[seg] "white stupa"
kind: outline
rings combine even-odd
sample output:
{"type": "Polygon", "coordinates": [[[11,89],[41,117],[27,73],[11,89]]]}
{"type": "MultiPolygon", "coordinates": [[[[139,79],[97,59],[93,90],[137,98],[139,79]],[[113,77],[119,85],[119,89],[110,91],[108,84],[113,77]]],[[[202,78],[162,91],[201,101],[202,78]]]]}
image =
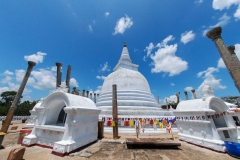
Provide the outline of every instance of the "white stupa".
{"type": "Polygon", "coordinates": [[[151,92],[148,82],[144,76],[138,71],[138,65],[132,63],[127,47],[126,43],[125,41],[121,56],[117,64],[113,70],[113,72],[106,77],[104,82],[96,105],[101,111],[100,117],[111,117],[112,113],[112,85],[115,84],[117,85],[117,90],[118,112],[118,117],[121,118],[159,118],[162,116],[174,116],[172,111],[162,111],[160,104],[158,104],[151,92]]]}

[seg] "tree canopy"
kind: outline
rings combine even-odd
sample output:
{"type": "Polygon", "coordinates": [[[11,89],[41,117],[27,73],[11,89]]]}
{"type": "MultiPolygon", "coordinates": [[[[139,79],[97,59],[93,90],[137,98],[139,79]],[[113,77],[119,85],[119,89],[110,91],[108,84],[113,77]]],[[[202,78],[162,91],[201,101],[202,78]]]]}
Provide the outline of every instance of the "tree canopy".
{"type": "MultiPolygon", "coordinates": [[[[4,91],[6,92],[2,92],[0,96],[1,96],[2,100],[4,100],[5,103],[11,103],[14,99],[17,93],[16,91],[4,91]]],[[[22,99],[22,96],[21,97],[22,99]]]]}

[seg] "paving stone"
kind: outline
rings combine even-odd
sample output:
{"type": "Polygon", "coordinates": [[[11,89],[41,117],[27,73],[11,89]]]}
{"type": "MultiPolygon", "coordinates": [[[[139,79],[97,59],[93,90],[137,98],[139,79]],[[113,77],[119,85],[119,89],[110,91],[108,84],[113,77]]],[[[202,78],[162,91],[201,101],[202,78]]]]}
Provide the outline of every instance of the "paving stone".
{"type": "Polygon", "coordinates": [[[87,158],[92,156],[92,154],[90,153],[84,152],[78,155],[81,157],[87,157],[87,158]]]}

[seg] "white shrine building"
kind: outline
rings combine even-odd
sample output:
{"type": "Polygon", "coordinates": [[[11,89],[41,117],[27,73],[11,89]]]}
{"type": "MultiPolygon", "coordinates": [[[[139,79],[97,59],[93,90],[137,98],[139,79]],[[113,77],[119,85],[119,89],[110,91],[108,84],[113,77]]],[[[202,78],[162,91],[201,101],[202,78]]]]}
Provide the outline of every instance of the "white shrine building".
{"type": "Polygon", "coordinates": [[[222,152],[226,152],[226,148],[224,142],[225,141],[236,142],[240,143],[240,123],[239,121],[240,117],[240,113],[238,108],[234,107],[228,103],[226,103],[222,100],[214,96],[214,92],[212,90],[208,85],[204,85],[202,91],[204,95],[201,99],[197,99],[181,101],[178,105],[176,110],[172,112],[176,115],[178,132],[179,139],[197,145],[217,151],[222,152]]]}
{"type": "Polygon", "coordinates": [[[101,113],[99,118],[105,120],[112,117],[112,88],[113,84],[117,84],[117,94],[118,114],[118,118],[122,120],[122,119],[141,118],[151,119],[152,118],[174,118],[173,111],[165,111],[161,109],[161,105],[157,103],[156,99],[151,92],[148,82],[144,76],[138,71],[138,64],[133,64],[129,54],[127,46],[125,41],[120,58],[112,73],[109,74],[105,79],[96,104],[97,108],[101,109],[101,113]]]}
{"type": "Polygon", "coordinates": [[[100,110],[96,108],[96,106],[94,102],[88,98],[68,93],[67,92],[68,88],[64,85],[62,85],[51,94],[43,101],[36,104],[34,108],[31,113],[32,122],[28,125],[33,127],[31,134],[25,136],[21,144],[27,146],[37,145],[53,149],[52,153],[57,155],[62,156],[66,155],[84,146],[97,140],[98,132],[98,119],[100,112],[100,110]]]}

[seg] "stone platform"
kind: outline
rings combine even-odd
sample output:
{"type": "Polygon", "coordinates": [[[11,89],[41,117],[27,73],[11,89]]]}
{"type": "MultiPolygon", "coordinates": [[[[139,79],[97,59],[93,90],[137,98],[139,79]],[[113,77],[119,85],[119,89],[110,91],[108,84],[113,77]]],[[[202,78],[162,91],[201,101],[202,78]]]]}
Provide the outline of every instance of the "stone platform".
{"type": "Polygon", "coordinates": [[[126,140],[126,144],[129,149],[134,148],[160,148],[158,147],[165,148],[172,148],[176,149],[177,147],[181,146],[181,143],[178,141],[174,141],[174,138],[127,138],[126,140]]]}

